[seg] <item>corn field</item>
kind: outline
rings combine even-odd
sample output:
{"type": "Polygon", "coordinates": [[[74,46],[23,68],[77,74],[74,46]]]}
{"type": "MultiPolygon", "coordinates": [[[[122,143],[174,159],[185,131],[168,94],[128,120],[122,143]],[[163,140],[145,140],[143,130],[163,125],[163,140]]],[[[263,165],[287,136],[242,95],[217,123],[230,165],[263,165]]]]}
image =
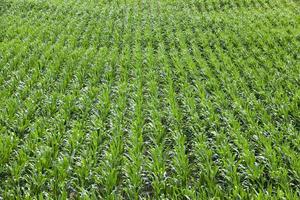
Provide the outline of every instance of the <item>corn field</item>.
{"type": "Polygon", "coordinates": [[[186,199],[300,199],[300,1],[296,0],[47,0],[0,0],[0,199],[186,199]]]}

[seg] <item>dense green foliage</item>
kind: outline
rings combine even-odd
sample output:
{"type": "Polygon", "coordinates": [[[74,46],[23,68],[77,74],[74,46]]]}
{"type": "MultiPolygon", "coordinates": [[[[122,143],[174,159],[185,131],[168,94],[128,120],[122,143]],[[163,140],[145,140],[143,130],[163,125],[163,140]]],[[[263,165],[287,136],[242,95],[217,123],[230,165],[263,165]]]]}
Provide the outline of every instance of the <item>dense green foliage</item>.
{"type": "Polygon", "coordinates": [[[300,25],[300,3],[296,0],[87,0],[0,0],[0,199],[66,199],[122,199],[152,198],[157,199],[253,199],[300,199],[300,25]]]}

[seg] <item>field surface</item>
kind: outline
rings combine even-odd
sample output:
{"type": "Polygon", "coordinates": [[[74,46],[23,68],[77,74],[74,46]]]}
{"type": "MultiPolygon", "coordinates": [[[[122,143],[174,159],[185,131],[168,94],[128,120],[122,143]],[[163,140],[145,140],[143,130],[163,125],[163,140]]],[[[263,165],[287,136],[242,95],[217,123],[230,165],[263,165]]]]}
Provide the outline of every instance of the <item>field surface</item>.
{"type": "Polygon", "coordinates": [[[300,199],[300,1],[293,0],[92,0],[0,0],[0,199],[219,199],[300,199]]]}

